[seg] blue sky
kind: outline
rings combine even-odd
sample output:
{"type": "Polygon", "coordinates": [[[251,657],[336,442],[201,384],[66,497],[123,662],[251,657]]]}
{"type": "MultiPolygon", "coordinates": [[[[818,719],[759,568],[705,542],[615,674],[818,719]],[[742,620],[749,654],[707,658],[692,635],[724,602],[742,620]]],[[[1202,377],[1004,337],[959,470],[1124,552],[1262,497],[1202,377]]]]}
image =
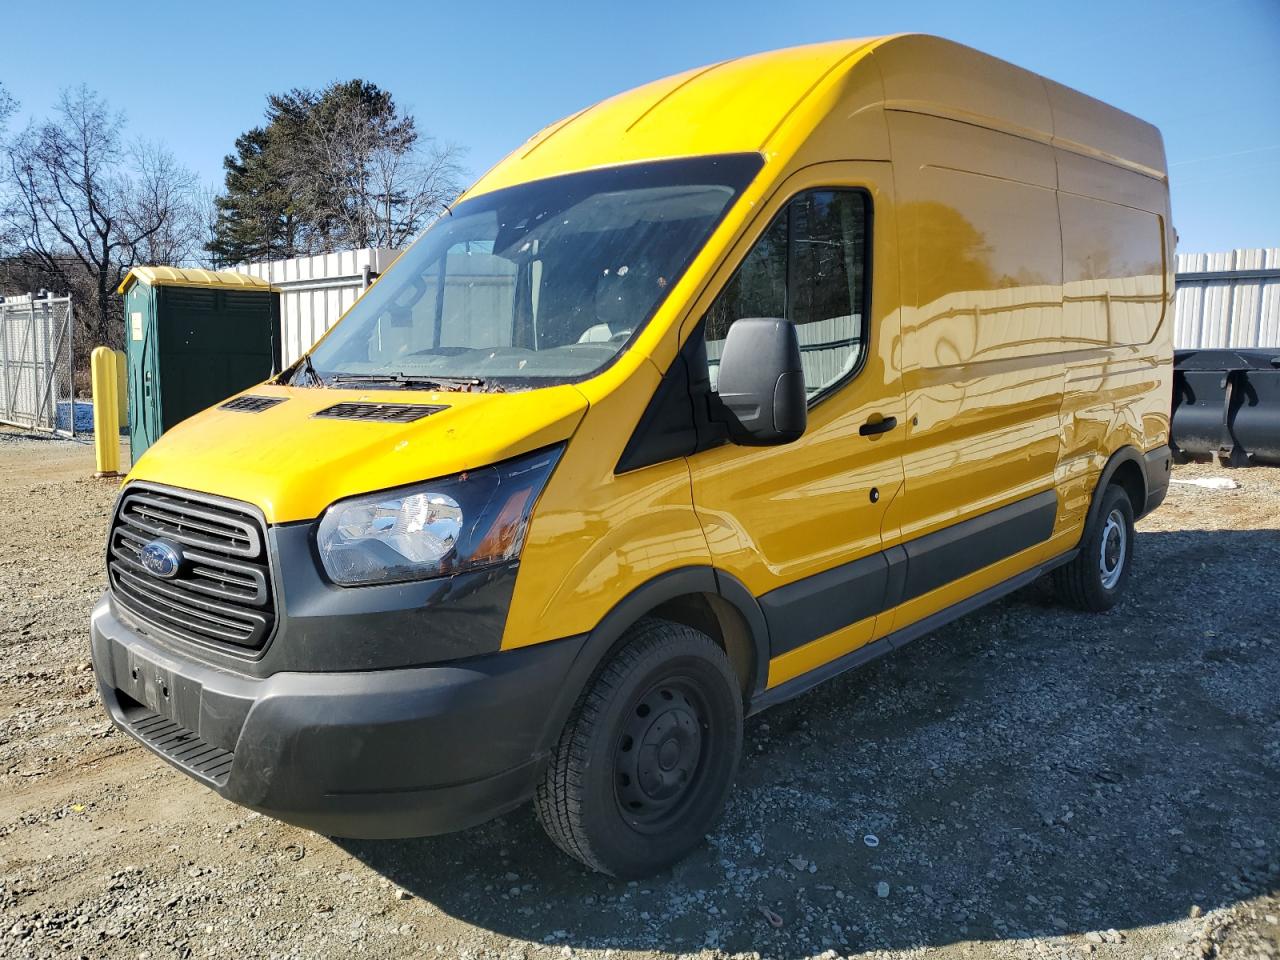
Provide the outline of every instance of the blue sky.
{"type": "Polygon", "coordinates": [[[544,124],[615,92],[664,75],[727,57],[818,40],[904,31],[940,34],[1020,64],[1141,116],[1163,130],[1170,164],[1175,223],[1184,253],[1280,244],[1280,0],[1013,0],[1006,2],[942,0],[811,2],[807,0],[597,3],[327,3],[223,2],[186,11],[179,2],[17,4],[5,12],[7,41],[0,56],[0,79],[28,114],[48,112],[61,87],[85,82],[127,113],[131,135],[163,140],[180,160],[210,182],[221,183],[221,160],[238,134],[261,120],[266,93],[361,76],[389,90],[436,137],[468,146],[467,166],[475,176],[544,124]]]}

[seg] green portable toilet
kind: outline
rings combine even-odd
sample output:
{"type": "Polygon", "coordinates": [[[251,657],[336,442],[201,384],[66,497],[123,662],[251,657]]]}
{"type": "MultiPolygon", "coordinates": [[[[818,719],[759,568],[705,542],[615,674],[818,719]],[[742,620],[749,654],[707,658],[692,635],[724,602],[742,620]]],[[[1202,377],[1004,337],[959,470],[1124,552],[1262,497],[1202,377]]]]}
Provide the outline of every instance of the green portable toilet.
{"type": "Polygon", "coordinates": [[[271,376],[280,366],[280,320],[278,292],[265,280],[236,272],[164,267],[136,267],[123,279],[118,292],[123,294],[131,455],[134,462],[166,430],[195,413],[271,376]]]}

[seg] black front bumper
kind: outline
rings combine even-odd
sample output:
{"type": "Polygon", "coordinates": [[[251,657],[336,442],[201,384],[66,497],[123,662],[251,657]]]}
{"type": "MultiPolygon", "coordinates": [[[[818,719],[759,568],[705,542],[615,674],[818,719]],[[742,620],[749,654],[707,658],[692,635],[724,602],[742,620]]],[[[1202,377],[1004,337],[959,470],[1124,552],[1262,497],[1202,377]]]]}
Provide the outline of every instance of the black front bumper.
{"type": "Polygon", "coordinates": [[[100,693],[116,725],[177,767],[236,803],[327,835],[366,838],[408,837],[449,832],[477,824],[513,808],[530,797],[564,710],[566,680],[586,637],[577,637],[430,666],[357,672],[280,672],[258,678],[201,662],[132,629],[105,595],[92,613],[92,654],[100,693]]]}

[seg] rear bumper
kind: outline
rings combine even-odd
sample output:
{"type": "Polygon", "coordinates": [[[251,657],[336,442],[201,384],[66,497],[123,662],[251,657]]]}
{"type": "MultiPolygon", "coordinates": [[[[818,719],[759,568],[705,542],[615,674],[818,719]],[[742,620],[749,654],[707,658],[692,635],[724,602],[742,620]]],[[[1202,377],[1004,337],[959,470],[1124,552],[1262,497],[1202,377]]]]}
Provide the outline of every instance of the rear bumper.
{"type": "Polygon", "coordinates": [[[94,610],[91,625],[92,654],[100,692],[115,724],[170,763],[236,803],[328,835],[367,838],[407,837],[449,832],[480,823],[520,804],[531,795],[552,737],[565,682],[585,638],[579,637],[427,667],[348,673],[281,672],[265,678],[248,677],[179,656],[133,630],[117,616],[105,595],[94,610]]]}

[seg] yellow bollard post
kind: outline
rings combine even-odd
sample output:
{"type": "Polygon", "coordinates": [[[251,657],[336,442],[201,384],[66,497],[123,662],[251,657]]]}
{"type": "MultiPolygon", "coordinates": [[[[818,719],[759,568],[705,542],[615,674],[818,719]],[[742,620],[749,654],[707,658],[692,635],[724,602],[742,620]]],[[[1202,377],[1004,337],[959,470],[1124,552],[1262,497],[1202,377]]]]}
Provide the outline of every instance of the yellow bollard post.
{"type": "Polygon", "coordinates": [[[128,406],[127,356],[124,350],[115,350],[118,397],[117,410],[118,424],[121,429],[127,424],[128,406]]]}
{"type": "Polygon", "coordinates": [[[91,352],[91,373],[96,471],[94,477],[119,477],[119,429],[117,371],[117,362],[113,350],[102,345],[91,352]]]}

